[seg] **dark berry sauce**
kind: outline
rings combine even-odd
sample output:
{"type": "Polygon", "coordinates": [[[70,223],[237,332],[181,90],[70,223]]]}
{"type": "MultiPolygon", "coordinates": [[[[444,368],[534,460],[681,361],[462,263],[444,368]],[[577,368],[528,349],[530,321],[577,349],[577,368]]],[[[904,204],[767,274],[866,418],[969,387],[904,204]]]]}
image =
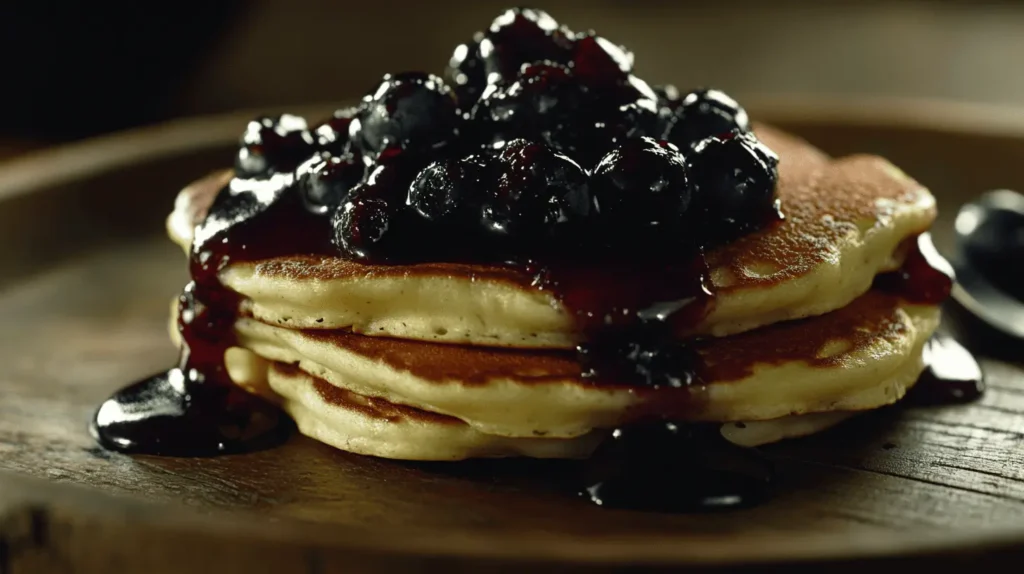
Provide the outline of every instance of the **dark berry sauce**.
{"type": "Polygon", "coordinates": [[[977,400],[984,393],[985,383],[982,369],[972,354],[955,340],[947,335],[937,334],[927,342],[924,351],[924,360],[926,368],[915,385],[910,390],[905,398],[909,405],[927,406],[966,403],[977,400]]]}
{"type": "MultiPolygon", "coordinates": [[[[922,405],[953,404],[973,401],[981,396],[985,387],[982,371],[977,361],[969,351],[948,335],[936,334],[926,343],[923,356],[926,368],[915,385],[908,393],[906,398],[907,404],[922,405]]],[[[905,260],[899,270],[879,275],[874,282],[874,287],[896,295],[912,304],[939,305],[948,300],[955,278],[953,268],[936,250],[929,233],[923,233],[907,246],[905,260]]]]}
{"type": "Polygon", "coordinates": [[[630,384],[650,388],[687,386],[696,380],[695,358],[686,347],[678,343],[678,334],[702,321],[712,307],[714,301],[703,253],[698,250],[692,255],[681,255],[682,263],[656,263],[642,259],[631,262],[620,261],[600,266],[564,263],[541,266],[534,271],[535,284],[554,293],[573,314],[582,340],[577,347],[583,377],[597,384],[630,384]]]}
{"type": "Polygon", "coordinates": [[[721,436],[717,425],[679,425],[669,422],[644,424],[616,430],[585,464],[583,471],[581,496],[602,507],[667,512],[721,511],[750,507],[762,501],[769,495],[774,476],[773,464],[753,450],[733,445],[721,436]]]}
{"type": "Polygon", "coordinates": [[[948,300],[955,278],[952,266],[936,251],[929,232],[919,234],[910,244],[906,245],[906,255],[903,264],[899,270],[879,275],[874,282],[874,287],[899,296],[908,302],[926,305],[938,305],[948,300]]]}
{"type": "Polygon", "coordinates": [[[223,355],[235,342],[233,327],[238,307],[238,295],[222,286],[216,274],[230,262],[263,259],[285,254],[330,252],[328,229],[321,217],[306,209],[298,193],[286,193],[292,182],[291,175],[279,175],[266,180],[235,180],[218,195],[203,224],[197,227],[190,259],[191,281],[178,299],[178,329],[183,341],[178,365],[123,389],[102,404],[93,420],[91,431],[103,447],[125,452],[178,456],[202,456],[245,452],[274,446],[286,440],[292,429],[292,422],[279,408],[239,388],[228,378],[223,355]]]}

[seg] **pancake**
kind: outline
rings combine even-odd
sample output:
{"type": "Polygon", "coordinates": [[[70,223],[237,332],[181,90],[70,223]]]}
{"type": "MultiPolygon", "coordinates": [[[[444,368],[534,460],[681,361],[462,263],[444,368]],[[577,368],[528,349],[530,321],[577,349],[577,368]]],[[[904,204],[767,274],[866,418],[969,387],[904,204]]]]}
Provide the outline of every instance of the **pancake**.
{"type": "MultiPolygon", "coordinates": [[[[238,384],[272,398],[295,420],[298,428],[305,435],[340,449],[359,454],[406,460],[456,460],[520,456],[575,459],[588,457],[608,434],[607,429],[599,429],[579,437],[568,439],[545,437],[512,438],[484,434],[458,419],[390,402],[380,398],[367,397],[333,385],[292,365],[264,360],[249,352],[236,348],[229,364],[232,376],[238,384]]],[[[721,432],[724,438],[737,445],[751,447],[820,432],[853,416],[855,412],[831,412],[788,416],[773,420],[723,425],[721,432]]]]}
{"type": "Polygon", "coordinates": [[[940,311],[936,306],[912,305],[874,289],[840,310],[816,317],[776,324],[725,338],[708,339],[692,345],[700,358],[697,374],[700,383],[683,388],[650,389],[592,382],[582,378],[574,354],[552,351],[531,351],[451,345],[367,336],[341,331],[285,329],[250,318],[239,318],[235,326],[239,345],[268,360],[292,365],[332,385],[360,395],[457,418],[482,433],[495,436],[566,438],[583,436],[598,428],[609,428],[652,417],[701,422],[762,421],[800,414],[868,410],[895,402],[914,384],[923,369],[922,348],[938,324],[940,311]]]}
{"type": "Polygon", "coordinates": [[[570,439],[512,438],[484,434],[458,419],[406,406],[394,404],[379,398],[364,397],[311,376],[293,366],[276,363],[267,366],[267,383],[281,398],[281,405],[295,421],[299,431],[310,437],[349,452],[403,460],[460,460],[470,458],[484,458],[522,456],[537,458],[586,458],[603,438],[601,432],[570,439]]]}
{"type": "MultiPolygon", "coordinates": [[[[935,200],[928,191],[883,158],[863,155],[832,159],[805,142],[766,126],[757,126],[758,137],[780,156],[778,194],[786,220],[707,253],[716,303],[704,320],[680,336],[702,335],[725,336],[778,322],[823,314],[841,308],[866,292],[877,274],[900,266],[904,241],[927,229],[936,216],[935,200]]],[[[581,338],[572,313],[554,292],[537,283],[534,275],[521,267],[440,263],[382,266],[329,257],[294,256],[228,265],[219,275],[222,283],[245,297],[244,309],[261,322],[297,329],[348,329],[359,334],[447,343],[526,348],[572,348],[581,338]]],[[[214,194],[230,180],[231,172],[221,172],[183,190],[167,223],[170,236],[187,250],[194,224],[200,221],[214,194]]]]}

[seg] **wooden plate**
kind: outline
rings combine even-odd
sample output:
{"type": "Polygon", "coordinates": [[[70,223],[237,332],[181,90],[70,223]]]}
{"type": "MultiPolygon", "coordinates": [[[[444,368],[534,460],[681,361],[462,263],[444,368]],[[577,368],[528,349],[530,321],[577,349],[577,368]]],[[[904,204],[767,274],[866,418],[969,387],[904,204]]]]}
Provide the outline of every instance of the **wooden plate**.
{"type": "MultiPolygon", "coordinates": [[[[979,403],[960,407],[889,409],[860,417],[829,433],[767,448],[780,467],[779,492],[770,502],[752,510],[712,515],[662,515],[603,510],[557,493],[550,480],[565,464],[515,461],[415,465],[350,455],[297,436],[285,447],[257,454],[209,459],[129,457],[96,449],[85,428],[94,409],[114,388],[170,365],[175,354],[166,336],[167,302],[185,282],[182,254],[163,237],[162,221],[179,186],[230,161],[233,143],[250,113],[177,122],[38,153],[0,167],[0,317],[0,365],[0,569],[1,573],[146,571],[347,572],[439,567],[465,572],[613,568],[624,565],[711,567],[749,565],[819,566],[828,560],[863,569],[862,561],[917,559],[921,566],[969,559],[972,566],[1024,555],[1024,375],[1020,364],[985,359],[990,390],[979,403]]],[[[755,116],[801,134],[834,154],[863,151],[885,154],[936,192],[943,215],[935,229],[939,247],[948,248],[950,220],[960,203],[989,187],[1024,187],[1024,112],[924,102],[832,102],[789,100],[751,103],[755,116]]],[[[303,110],[316,117],[328,109],[303,110]]]]}

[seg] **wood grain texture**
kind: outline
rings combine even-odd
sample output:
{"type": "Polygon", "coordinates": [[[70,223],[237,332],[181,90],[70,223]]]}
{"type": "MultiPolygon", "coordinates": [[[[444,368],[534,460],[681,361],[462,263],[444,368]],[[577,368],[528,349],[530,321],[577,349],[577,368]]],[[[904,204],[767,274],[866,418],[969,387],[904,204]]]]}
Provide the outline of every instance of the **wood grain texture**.
{"type": "MultiPolygon", "coordinates": [[[[70,152],[90,155],[102,168],[77,158],[73,173],[61,173],[62,151],[28,158],[0,174],[0,260],[8,271],[0,282],[0,391],[0,572],[220,571],[243,568],[249,572],[368,572],[439,568],[459,572],[617,568],[626,564],[705,567],[745,564],[820,567],[820,560],[842,560],[835,568],[859,569],[885,561],[942,564],[968,560],[973,567],[1024,556],[1024,370],[1019,362],[984,359],[990,390],[979,403],[957,407],[887,409],[859,417],[829,433],[766,448],[781,468],[776,496],[764,506],[737,513],[679,516],[602,510],[558,492],[573,469],[570,463],[546,461],[477,461],[466,463],[403,463],[349,455],[297,435],[284,448],[248,455],[206,459],[130,457],[97,449],[85,430],[93,410],[114,388],[167,366],[175,356],[166,334],[167,303],[187,277],[180,252],[160,235],[163,218],[178,186],[224,162],[238,125],[222,118],[157,131],[159,138],[144,131],[99,143],[130,155],[130,161],[83,146],[70,152]]],[[[929,122],[927,113],[899,121],[857,115],[857,109],[798,114],[773,102],[757,118],[777,121],[833,152],[872,151],[883,153],[936,191],[945,224],[960,201],[989,187],[1024,187],[1024,134],[988,133],[929,122]]],[[[937,232],[940,246],[949,244],[941,226],[937,232]]]]}

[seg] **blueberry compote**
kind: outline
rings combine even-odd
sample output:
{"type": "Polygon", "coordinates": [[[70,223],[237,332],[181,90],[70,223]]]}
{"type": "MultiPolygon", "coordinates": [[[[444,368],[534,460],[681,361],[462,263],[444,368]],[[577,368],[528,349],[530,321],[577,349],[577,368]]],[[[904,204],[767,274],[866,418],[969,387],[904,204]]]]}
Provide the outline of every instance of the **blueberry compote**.
{"type": "MultiPolygon", "coordinates": [[[[291,422],[274,407],[230,384],[223,357],[231,344],[240,298],[220,284],[216,274],[229,263],[288,255],[323,255],[383,266],[429,260],[515,266],[561,300],[577,319],[581,375],[595,385],[631,386],[637,393],[663,392],[690,402],[700,381],[698,358],[678,337],[702,320],[714,304],[704,250],[781,221],[776,192],[778,157],[752,134],[746,112],[721,90],[703,89],[682,94],[672,86],[653,88],[633,74],[633,54],[592,31],[574,33],[540,10],[510,9],[454,52],[444,78],[423,72],[388,73],[353,109],[343,109],[310,130],[303,119],[287,115],[254,119],[242,137],[233,180],[219,194],[195,231],[190,260],[191,281],[180,298],[178,327],[184,344],[178,366],[115,394],[98,410],[92,430],[103,445],[123,451],[175,455],[199,455],[244,451],[276,444],[286,438],[291,422]]],[[[580,492],[603,506],[681,510],[743,506],[762,497],[771,470],[745,450],[727,446],[715,430],[656,420],[616,430],[585,473],[580,492]]]]}

